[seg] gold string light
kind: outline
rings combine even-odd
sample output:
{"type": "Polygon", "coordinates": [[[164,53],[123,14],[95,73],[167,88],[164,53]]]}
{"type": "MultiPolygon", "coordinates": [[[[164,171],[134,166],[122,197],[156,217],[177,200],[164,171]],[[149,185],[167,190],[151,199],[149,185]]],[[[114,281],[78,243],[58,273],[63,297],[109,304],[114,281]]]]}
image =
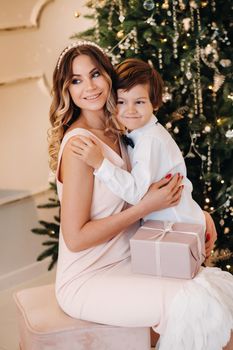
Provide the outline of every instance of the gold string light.
{"type": "Polygon", "coordinates": [[[75,18],[79,18],[81,15],[81,13],[77,11],[76,10],[74,14],[75,18]]]}
{"type": "Polygon", "coordinates": [[[173,21],[174,33],[175,31],[173,38],[173,52],[175,60],[177,57],[178,59],[178,54],[177,43],[179,38],[179,34],[178,30],[177,21],[176,8],[177,2],[176,0],[172,0],[173,21]]]}

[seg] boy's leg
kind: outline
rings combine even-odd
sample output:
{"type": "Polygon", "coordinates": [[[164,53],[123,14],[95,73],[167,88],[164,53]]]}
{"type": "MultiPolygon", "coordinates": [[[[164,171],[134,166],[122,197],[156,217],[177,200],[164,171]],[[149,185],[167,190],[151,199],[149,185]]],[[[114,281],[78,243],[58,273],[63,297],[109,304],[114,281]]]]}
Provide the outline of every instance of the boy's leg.
{"type": "Polygon", "coordinates": [[[226,347],[223,348],[223,350],[233,350],[233,333],[232,331],[230,340],[226,347]]]}
{"type": "MultiPolygon", "coordinates": [[[[152,328],[150,328],[150,333],[151,343],[151,347],[155,347],[156,344],[159,338],[159,334],[154,332],[152,328]]],[[[228,350],[227,348],[226,350],[228,350]]]]}

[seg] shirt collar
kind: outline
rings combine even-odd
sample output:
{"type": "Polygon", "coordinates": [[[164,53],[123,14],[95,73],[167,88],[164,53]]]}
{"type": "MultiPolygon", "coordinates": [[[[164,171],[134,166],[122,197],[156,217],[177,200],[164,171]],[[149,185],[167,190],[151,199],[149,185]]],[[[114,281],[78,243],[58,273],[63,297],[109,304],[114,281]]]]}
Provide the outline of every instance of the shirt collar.
{"type": "Polygon", "coordinates": [[[149,121],[142,127],[134,130],[130,132],[126,132],[126,135],[132,139],[134,143],[135,144],[139,136],[144,133],[144,131],[148,129],[153,125],[155,125],[158,121],[157,117],[153,114],[152,115],[149,121]]]}

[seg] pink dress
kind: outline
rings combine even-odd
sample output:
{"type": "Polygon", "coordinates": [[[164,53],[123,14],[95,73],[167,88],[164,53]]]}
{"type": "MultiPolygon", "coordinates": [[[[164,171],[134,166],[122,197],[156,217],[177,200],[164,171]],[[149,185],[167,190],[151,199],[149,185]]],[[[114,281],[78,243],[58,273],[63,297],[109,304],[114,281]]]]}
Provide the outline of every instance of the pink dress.
{"type": "MultiPolygon", "coordinates": [[[[161,333],[159,350],[220,350],[226,345],[230,338],[230,333],[233,328],[233,277],[228,273],[215,268],[203,268],[196,278],[190,281],[177,279],[162,278],[131,273],[129,240],[139,226],[138,222],[107,242],[80,252],[72,252],[68,249],[60,231],[59,252],[56,282],[56,294],[59,305],[70,316],[81,319],[105,324],[129,327],[152,327],[156,332],[161,333]]],[[[91,211],[91,219],[102,218],[120,212],[124,207],[125,203],[96,178],[94,178],[94,188],[91,211]]],[[[92,136],[100,143],[107,158],[120,167],[127,169],[127,159],[126,150],[121,145],[122,158],[107,145],[86,129],[76,128],[67,133],[63,139],[59,152],[58,173],[61,158],[65,145],[70,138],[77,135],[92,136]]],[[[62,193],[62,184],[57,177],[58,194],[61,201],[62,193]]]]}

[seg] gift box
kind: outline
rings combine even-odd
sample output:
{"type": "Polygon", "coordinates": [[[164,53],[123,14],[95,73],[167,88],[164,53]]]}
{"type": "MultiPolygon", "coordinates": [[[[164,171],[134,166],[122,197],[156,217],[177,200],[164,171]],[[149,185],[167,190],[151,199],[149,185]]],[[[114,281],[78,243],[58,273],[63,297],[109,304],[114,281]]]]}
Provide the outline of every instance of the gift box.
{"type": "Polygon", "coordinates": [[[132,272],[146,274],[162,277],[168,277],[190,279],[196,275],[202,263],[205,259],[205,234],[203,225],[186,223],[175,223],[153,220],[149,220],[141,226],[130,240],[130,244],[132,264],[132,272]]]}

